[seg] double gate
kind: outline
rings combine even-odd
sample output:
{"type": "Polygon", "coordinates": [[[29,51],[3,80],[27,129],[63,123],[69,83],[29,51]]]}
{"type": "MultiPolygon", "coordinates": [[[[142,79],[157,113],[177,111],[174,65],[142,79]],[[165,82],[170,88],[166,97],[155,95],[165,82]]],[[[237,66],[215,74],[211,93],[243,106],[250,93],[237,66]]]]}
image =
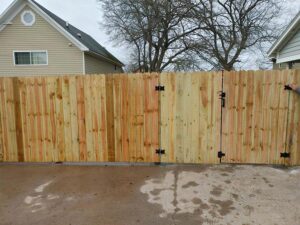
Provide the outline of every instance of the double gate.
{"type": "Polygon", "coordinates": [[[300,110],[300,96],[290,91],[284,90],[284,85],[293,83],[300,85],[300,71],[292,70],[282,71],[249,71],[188,74],[161,74],[161,81],[165,86],[165,90],[161,96],[161,108],[162,116],[161,120],[162,138],[161,146],[166,149],[166,155],[162,156],[163,162],[198,163],[217,163],[221,161],[227,163],[275,164],[299,165],[300,161],[300,110]]]}
{"type": "Polygon", "coordinates": [[[284,90],[284,85],[290,83],[300,84],[300,71],[292,70],[277,71],[203,72],[197,73],[133,74],[45,77],[0,78],[0,161],[9,162],[151,162],[178,163],[220,163],[218,162],[234,163],[280,164],[300,165],[300,115],[300,98],[295,93],[284,90]]]}

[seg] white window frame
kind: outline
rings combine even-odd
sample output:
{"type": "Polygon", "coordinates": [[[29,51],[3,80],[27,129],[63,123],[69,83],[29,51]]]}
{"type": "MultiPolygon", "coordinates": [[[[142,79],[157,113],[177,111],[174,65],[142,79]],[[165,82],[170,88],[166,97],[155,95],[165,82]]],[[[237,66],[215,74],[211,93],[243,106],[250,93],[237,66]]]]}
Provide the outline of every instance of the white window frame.
{"type": "MultiPolygon", "coordinates": [[[[13,51],[13,58],[14,66],[48,66],[48,51],[46,50],[15,50],[17,51],[13,51]],[[32,53],[35,52],[41,52],[46,53],[46,64],[16,64],[15,57],[15,53],[27,53],[32,53]]],[[[31,62],[31,58],[30,59],[30,63],[31,62]]],[[[30,57],[31,57],[31,54],[30,55],[30,57]]]]}
{"type": "Polygon", "coordinates": [[[26,11],[22,12],[21,17],[21,22],[22,22],[24,26],[32,26],[34,25],[36,21],[36,17],[34,13],[30,10],[24,10],[26,11]],[[28,13],[32,15],[33,19],[34,20],[30,23],[27,23],[24,19],[24,15],[27,13],[28,13]]]}

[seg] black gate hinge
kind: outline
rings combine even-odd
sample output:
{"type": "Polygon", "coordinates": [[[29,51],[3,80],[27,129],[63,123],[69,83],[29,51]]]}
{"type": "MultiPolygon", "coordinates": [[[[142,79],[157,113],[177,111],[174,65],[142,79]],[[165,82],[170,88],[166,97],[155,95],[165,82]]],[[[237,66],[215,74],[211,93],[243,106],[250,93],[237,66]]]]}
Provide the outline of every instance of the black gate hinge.
{"type": "Polygon", "coordinates": [[[221,100],[221,104],[223,108],[225,107],[225,103],[226,93],[222,91],[220,91],[219,94],[219,96],[221,100]]]}
{"type": "Polygon", "coordinates": [[[163,149],[156,149],[156,154],[160,155],[164,155],[165,154],[165,150],[163,149]]]}
{"type": "Polygon", "coordinates": [[[282,158],[290,158],[290,153],[284,152],[285,153],[281,153],[280,156],[282,158]]]}
{"type": "Polygon", "coordinates": [[[155,90],[158,91],[165,91],[165,86],[157,85],[159,86],[155,86],[155,90]]]}
{"type": "Polygon", "coordinates": [[[218,153],[218,157],[220,160],[220,164],[221,162],[223,157],[225,157],[225,153],[224,153],[221,151],[219,151],[218,153]]]}

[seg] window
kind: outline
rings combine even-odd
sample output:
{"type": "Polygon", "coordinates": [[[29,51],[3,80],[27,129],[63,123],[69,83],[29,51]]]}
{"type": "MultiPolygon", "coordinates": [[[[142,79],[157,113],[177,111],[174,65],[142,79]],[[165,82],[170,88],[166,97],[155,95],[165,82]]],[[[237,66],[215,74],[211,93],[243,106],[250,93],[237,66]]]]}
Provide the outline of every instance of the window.
{"type": "Polygon", "coordinates": [[[35,14],[31,11],[24,11],[21,15],[21,19],[22,23],[26,26],[32,26],[35,22],[35,14]]]}
{"type": "Polygon", "coordinates": [[[24,51],[20,52],[14,52],[14,59],[15,65],[47,65],[48,63],[48,56],[47,51],[24,51]]]}

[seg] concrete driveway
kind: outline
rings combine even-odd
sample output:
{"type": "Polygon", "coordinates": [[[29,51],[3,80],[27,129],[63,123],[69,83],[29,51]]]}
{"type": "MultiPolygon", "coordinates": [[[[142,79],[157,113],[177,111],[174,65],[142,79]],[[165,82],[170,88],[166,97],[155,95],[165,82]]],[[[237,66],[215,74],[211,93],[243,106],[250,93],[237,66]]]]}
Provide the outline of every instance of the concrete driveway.
{"type": "Polygon", "coordinates": [[[215,225],[300,225],[300,168],[276,168],[260,166],[235,166],[227,165],[205,166],[141,166],[137,167],[123,166],[118,167],[88,166],[26,165],[7,165],[1,164],[0,169],[0,225],[146,225],[200,225],[204,224],[215,225]]]}

